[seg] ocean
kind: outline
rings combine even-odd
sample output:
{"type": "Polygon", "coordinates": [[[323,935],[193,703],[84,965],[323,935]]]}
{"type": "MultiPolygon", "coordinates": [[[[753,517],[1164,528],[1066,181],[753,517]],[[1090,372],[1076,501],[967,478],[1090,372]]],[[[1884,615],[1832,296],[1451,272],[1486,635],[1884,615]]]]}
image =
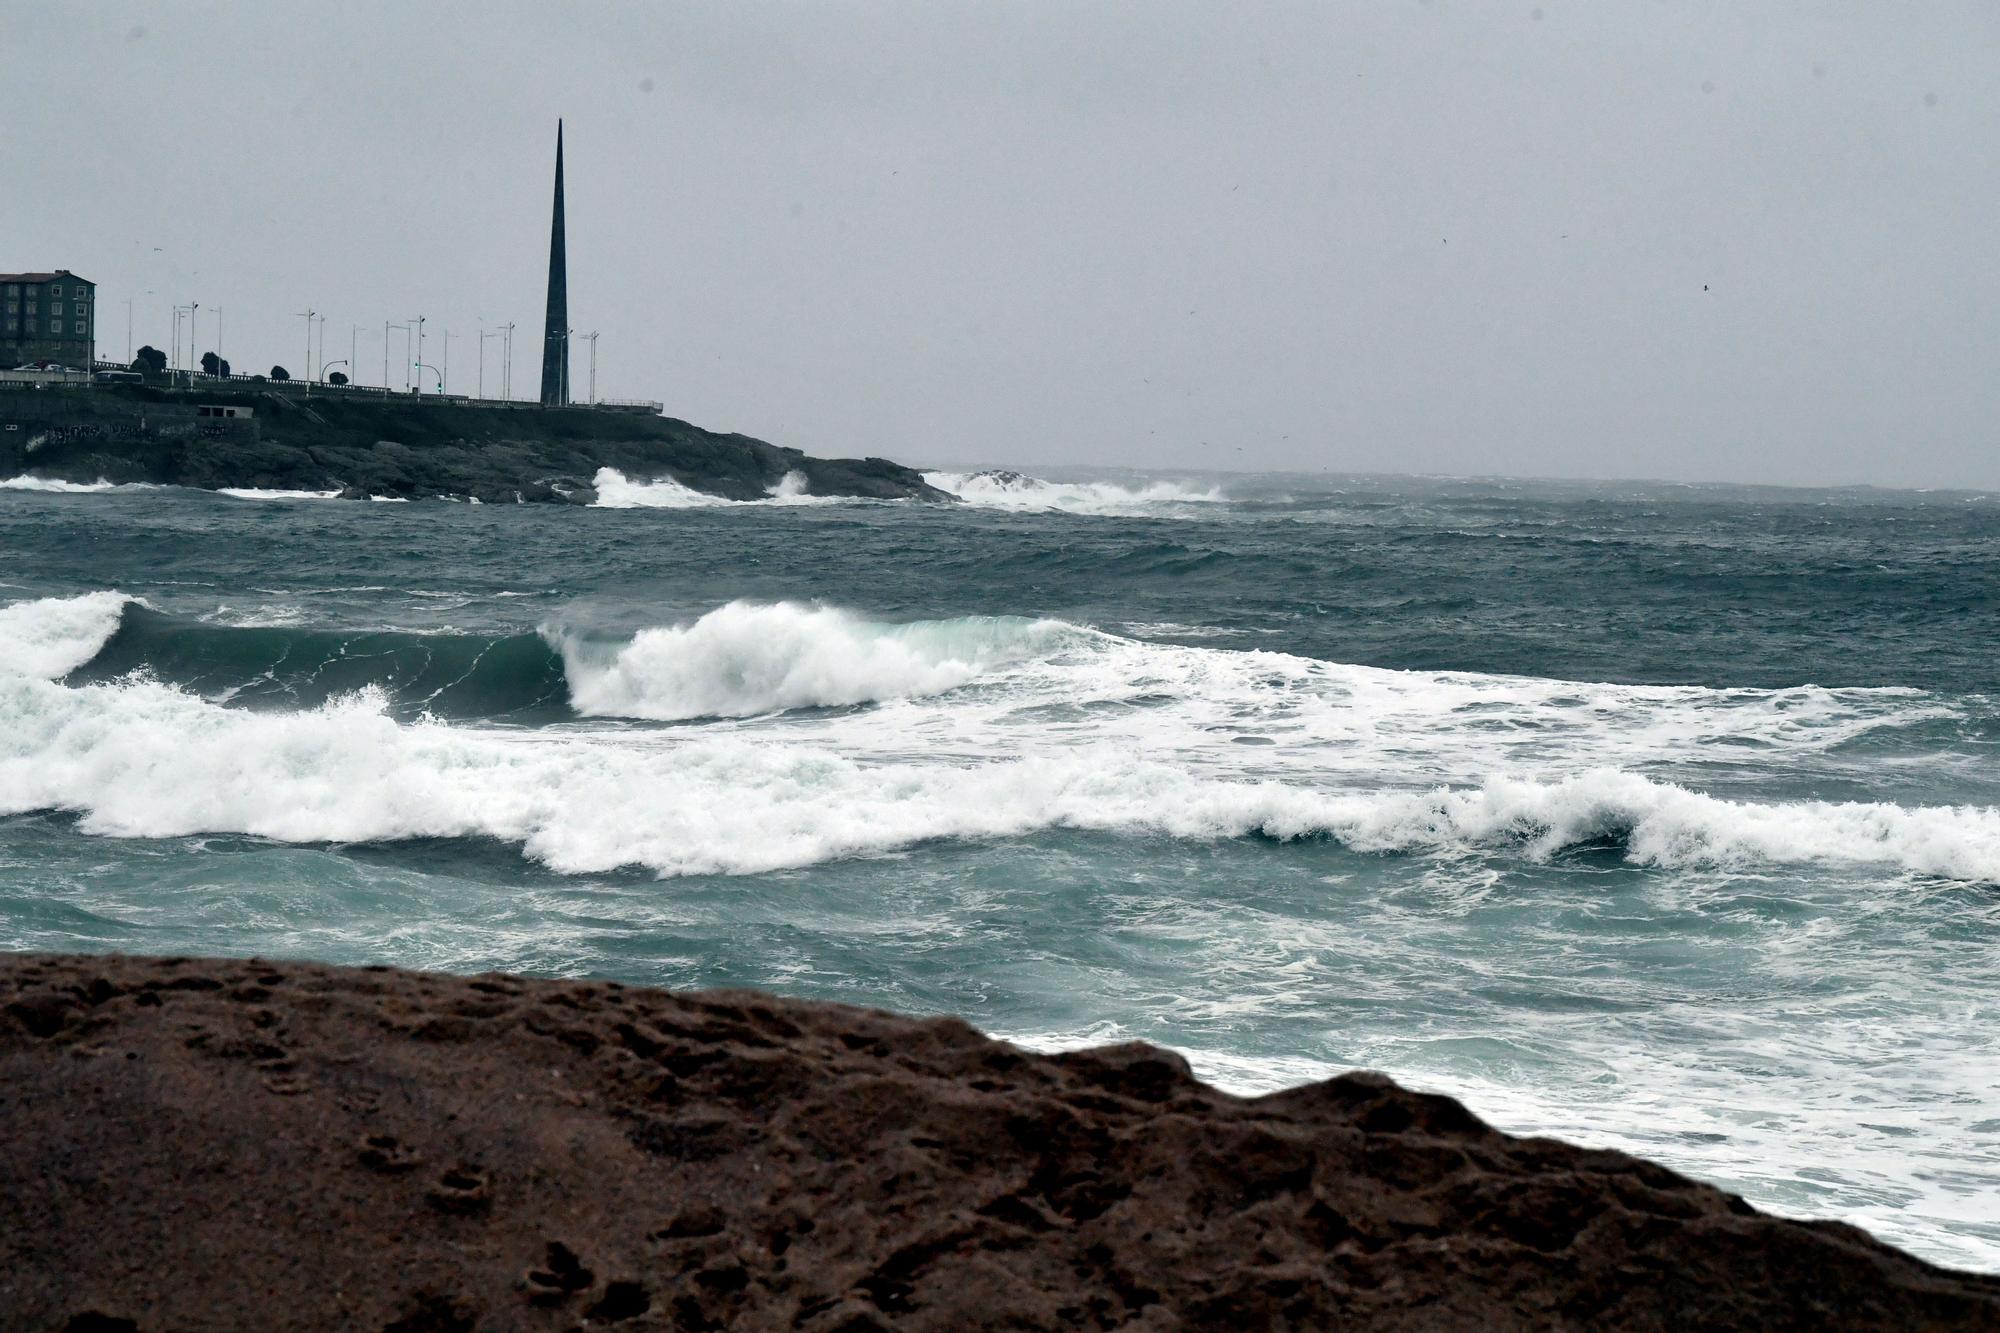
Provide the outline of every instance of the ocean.
{"type": "Polygon", "coordinates": [[[987,1032],[1042,1049],[1140,1038],[1175,1048],[1220,1086],[1253,1094],[1364,1066],[1458,1098],[1501,1128],[1632,1150],[1787,1214],[1846,1219],[1936,1262],[2000,1271],[2000,498],[1972,494],[1368,477],[1058,472],[1036,482],[936,473],[967,505],[827,501],[784,486],[766,503],[718,503],[671,485],[602,477],[598,507],[392,503],[12,482],[0,484],[0,948],[285,957],[731,988],[963,1016],[987,1032]]]}

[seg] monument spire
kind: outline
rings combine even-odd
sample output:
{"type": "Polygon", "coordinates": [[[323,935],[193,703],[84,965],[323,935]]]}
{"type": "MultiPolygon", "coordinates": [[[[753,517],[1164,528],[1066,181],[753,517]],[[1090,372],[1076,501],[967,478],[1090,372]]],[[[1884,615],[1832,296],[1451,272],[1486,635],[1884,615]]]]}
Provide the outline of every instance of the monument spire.
{"type": "Polygon", "coordinates": [[[544,344],[540,401],[545,406],[566,406],[570,400],[564,203],[562,122],[559,118],[554,185],[544,344]]]}

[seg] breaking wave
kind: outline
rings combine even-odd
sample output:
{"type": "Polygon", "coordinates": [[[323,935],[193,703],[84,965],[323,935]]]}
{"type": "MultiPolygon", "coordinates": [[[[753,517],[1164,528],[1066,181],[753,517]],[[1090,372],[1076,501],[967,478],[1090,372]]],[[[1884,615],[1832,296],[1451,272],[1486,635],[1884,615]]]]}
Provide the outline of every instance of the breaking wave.
{"type": "Polygon", "coordinates": [[[1905,806],[1879,800],[1734,800],[1636,770],[1667,755],[1704,756],[1806,754],[1957,722],[1954,710],[1915,690],[1726,691],[1388,671],[1261,653],[1140,642],[1057,621],[983,616],[888,625],[823,605],[730,603],[690,622],[610,641],[558,629],[494,636],[363,632],[180,620],[111,591],[0,606],[0,812],[75,811],[85,832],[137,837],[232,832],[307,843],[450,837],[500,838],[563,873],[641,866],[663,875],[760,872],[950,840],[1010,839],[1057,828],[1172,839],[1324,839],[1360,853],[1545,859],[1569,848],[1615,846],[1634,864],[1662,866],[1858,865],[1967,881],[2000,882],[2000,811],[1988,806],[1905,806]],[[578,718],[719,721],[666,731],[578,718]],[[870,703],[896,708],[893,719],[841,711],[870,703]]]}
{"type": "MultiPolygon", "coordinates": [[[[41,675],[66,676],[69,685],[116,682],[136,673],[219,703],[256,708],[311,708],[353,691],[371,689],[398,715],[532,723],[560,721],[571,716],[560,656],[539,634],[485,635],[373,630],[331,630],[302,625],[296,607],[266,608],[247,620],[228,623],[176,618],[136,602],[126,602],[88,625],[97,637],[89,648],[80,633],[64,668],[41,675]]],[[[24,605],[45,609],[23,615],[58,622],[78,618],[66,599],[24,605]]]]}
{"type": "Polygon", "coordinates": [[[670,478],[641,482],[629,481],[622,472],[608,467],[599,469],[592,481],[598,493],[595,506],[605,508],[699,508],[724,506],[732,503],[725,498],[696,491],[670,478]]]}
{"type": "Polygon", "coordinates": [[[1763,804],[1723,800],[1621,772],[1594,773],[1555,783],[1499,779],[1469,790],[1382,792],[1207,777],[1122,753],[1092,751],[998,762],[861,762],[820,747],[716,736],[662,745],[626,745],[619,736],[487,732],[390,718],[381,691],[367,689],[304,712],[255,713],[221,707],[143,678],[71,688],[31,677],[0,680],[0,812],[75,811],[85,833],[154,837],[231,832],[301,843],[480,837],[504,840],[561,873],[591,873],[638,865],[661,875],[754,873],[895,851],[929,841],[1017,838],[1053,828],[1176,838],[1327,838],[1359,852],[1547,857],[1568,846],[1618,840],[1630,862],[1649,865],[1862,864],[1963,880],[2000,881],[2000,813],[1990,809],[1911,808],[1872,803],[1763,804]]]}
{"type": "Polygon", "coordinates": [[[576,715],[661,720],[753,716],[780,711],[866,704],[949,692],[995,669],[1027,660],[1070,638],[1102,637],[1063,623],[991,616],[897,624],[874,622],[840,609],[789,603],[729,603],[685,624],[645,629],[627,639],[608,640],[555,625],[510,635],[324,629],[301,625],[296,607],[229,623],[177,618],[111,591],[0,607],[0,675],[29,675],[76,684],[117,682],[136,672],[219,703],[256,707],[314,708],[342,695],[372,688],[396,715],[521,723],[559,721],[576,715]]]}
{"type": "Polygon", "coordinates": [[[738,501],[692,489],[669,477],[643,482],[632,481],[616,468],[600,468],[592,480],[598,495],[595,505],[602,508],[651,508],[684,509],[729,507],[746,504],[771,505],[821,505],[847,503],[850,497],[813,495],[808,493],[805,475],[795,470],[787,473],[769,488],[765,500],[738,501]]]}
{"type": "Polygon", "coordinates": [[[962,501],[976,507],[1024,511],[1057,511],[1091,515],[1122,516],[1172,513],[1185,507],[1224,504],[1229,498],[1216,488],[1200,489],[1181,482],[1162,480],[1138,486],[1125,486],[1110,482],[1065,483],[1048,481],[1015,472],[998,470],[972,473],[934,472],[924,474],[926,483],[959,496],[962,501]]]}
{"type": "MultiPolygon", "coordinates": [[[[892,623],[821,604],[731,602],[689,620],[613,637],[556,621],[511,634],[317,628],[292,604],[186,619],[110,591],[0,607],[0,673],[68,677],[71,684],[115,681],[136,672],[222,703],[309,708],[367,686],[380,689],[395,711],[467,720],[546,720],[545,715],[684,721],[934,698],[924,725],[964,747],[1144,738],[1152,747],[1197,756],[1223,740],[1268,747],[1264,764],[1316,770],[1374,765],[1404,781],[1462,781],[1467,774],[1567,766],[1626,767],[1665,757],[1725,765],[1961,726],[1967,717],[1954,703],[1915,689],[1743,689],[1622,685],[1468,673],[1389,670],[1286,655],[1133,639],[1057,620],[983,616],[892,623]]],[[[1159,626],[1182,638],[1191,627],[1159,626]]]]}
{"type": "Polygon", "coordinates": [[[119,628],[126,607],[133,600],[115,591],[99,591],[75,597],[34,600],[0,607],[0,676],[25,676],[51,679],[65,675],[95,658],[119,628]]]}
{"type": "Polygon", "coordinates": [[[965,684],[995,667],[1029,658],[1063,635],[1083,632],[1060,622],[991,617],[895,624],[874,623],[835,608],[783,603],[764,605],[738,602],[726,605],[685,626],[647,629],[609,655],[579,637],[560,638],[574,708],[584,715],[670,720],[747,716],[783,710],[860,704],[943,693],[965,684]]]}

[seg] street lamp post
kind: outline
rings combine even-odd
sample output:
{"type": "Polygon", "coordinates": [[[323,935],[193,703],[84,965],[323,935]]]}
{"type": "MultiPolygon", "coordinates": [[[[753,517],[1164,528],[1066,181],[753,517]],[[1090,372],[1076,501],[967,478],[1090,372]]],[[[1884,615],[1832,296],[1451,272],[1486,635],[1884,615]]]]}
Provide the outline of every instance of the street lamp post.
{"type": "Polygon", "coordinates": [[[351,360],[346,359],[342,359],[331,362],[323,362],[320,368],[322,379],[333,366],[351,365],[351,360]]]}
{"type": "Polygon", "coordinates": [[[415,349],[413,359],[413,365],[416,369],[414,389],[418,396],[422,395],[421,369],[424,363],[422,362],[423,326],[427,317],[414,317],[412,326],[415,331],[415,349]]]}
{"type": "Polygon", "coordinates": [[[448,328],[442,331],[443,341],[443,352],[441,357],[440,386],[440,392],[448,394],[449,332],[448,328]]]}
{"type": "Polygon", "coordinates": [[[389,388],[387,376],[388,354],[388,336],[391,329],[405,332],[406,338],[405,362],[406,366],[406,390],[409,386],[407,371],[409,356],[410,336],[413,328],[410,324],[384,322],[384,359],[385,365],[384,388],[386,392],[389,388]]]}
{"type": "Polygon", "coordinates": [[[173,328],[169,369],[169,385],[184,375],[192,388],[192,371],[193,349],[196,340],[193,327],[195,310],[199,308],[197,303],[186,306],[172,306],[173,328]],[[183,325],[183,315],[188,330],[186,358],[183,358],[181,332],[183,325]]]}
{"type": "Polygon", "coordinates": [[[596,404],[595,385],[595,361],[597,340],[600,335],[596,330],[582,336],[590,343],[590,360],[588,401],[592,405],[596,404]]]}
{"type": "Polygon", "coordinates": [[[480,399],[484,399],[483,379],[484,359],[484,344],[488,339],[505,337],[500,331],[489,333],[482,329],[480,335],[478,392],[480,399]]]}
{"type": "Polygon", "coordinates": [[[512,402],[511,387],[511,359],[512,335],[516,325],[512,322],[502,327],[505,335],[505,365],[503,377],[503,395],[508,401],[512,402]]]}
{"type": "Polygon", "coordinates": [[[316,311],[310,309],[305,312],[296,312],[305,320],[306,340],[306,345],[304,369],[306,373],[306,381],[309,388],[311,381],[311,347],[312,321],[318,315],[316,311]]]}

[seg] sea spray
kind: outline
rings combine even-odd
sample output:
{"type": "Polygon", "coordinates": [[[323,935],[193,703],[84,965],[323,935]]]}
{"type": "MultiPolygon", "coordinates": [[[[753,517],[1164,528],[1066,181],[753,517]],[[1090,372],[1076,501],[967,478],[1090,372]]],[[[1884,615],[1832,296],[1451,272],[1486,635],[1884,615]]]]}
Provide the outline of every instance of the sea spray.
{"type": "Polygon", "coordinates": [[[1179,481],[1154,481],[1131,486],[1105,481],[1071,483],[1047,480],[1005,470],[972,473],[926,472],[925,482],[955,495],[973,507],[1031,512],[1054,511],[1088,515],[1128,516],[1147,515],[1171,516],[1183,512],[1200,512],[1186,508],[1223,505],[1228,498],[1216,487],[1199,488],[1179,481]]]}
{"type": "Polygon", "coordinates": [[[769,486],[763,500],[734,500],[693,489],[668,476],[646,481],[632,481],[617,469],[606,467],[594,474],[593,485],[598,494],[594,507],[612,509],[656,508],[661,509],[708,509],[750,505],[773,506],[821,506],[860,503],[854,497],[811,495],[805,475],[794,469],[769,486]]]}
{"type": "Polygon", "coordinates": [[[131,599],[115,591],[99,591],[73,597],[31,600],[0,607],[0,676],[26,676],[50,679],[65,675],[93,659],[117,631],[125,608],[131,599]]]}
{"type": "Polygon", "coordinates": [[[549,632],[562,649],[574,707],[583,715],[678,720],[708,716],[738,717],[791,709],[850,705],[937,694],[959,687],[998,665],[1024,660],[1073,630],[1061,623],[987,617],[897,625],[870,622],[837,608],[786,603],[763,605],[738,602],[721,607],[684,626],[647,629],[609,655],[578,636],[549,632]]]}
{"type": "Polygon", "coordinates": [[[992,763],[862,762],[815,746],[727,737],[646,744],[611,735],[511,734],[392,719],[380,690],[363,690],[309,711],[273,714],[223,708],[143,678],[79,687],[16,676],[0,681],[0,811],[73,810],[87,833],[157,837],[231,831],[302,843],[482,836],[507,841],[561,872],[582,873],[640,864],[664,875],[761,872],[951,839],[1015,838],[1056,827],[1178,839],[1327,837],[1360,852],[1546,857],[1568,845],[1617,838],[1633,863],[1659,865],[1876,864],[1898,872],[2000,882],[2000,811],[1804,801],[1777,805],[1722,800],[1626,773],[1591,773],[1553,784],[1497,778],[1474,790],[1387,792],[1202,776],[1109,747],[992,763]]]}

